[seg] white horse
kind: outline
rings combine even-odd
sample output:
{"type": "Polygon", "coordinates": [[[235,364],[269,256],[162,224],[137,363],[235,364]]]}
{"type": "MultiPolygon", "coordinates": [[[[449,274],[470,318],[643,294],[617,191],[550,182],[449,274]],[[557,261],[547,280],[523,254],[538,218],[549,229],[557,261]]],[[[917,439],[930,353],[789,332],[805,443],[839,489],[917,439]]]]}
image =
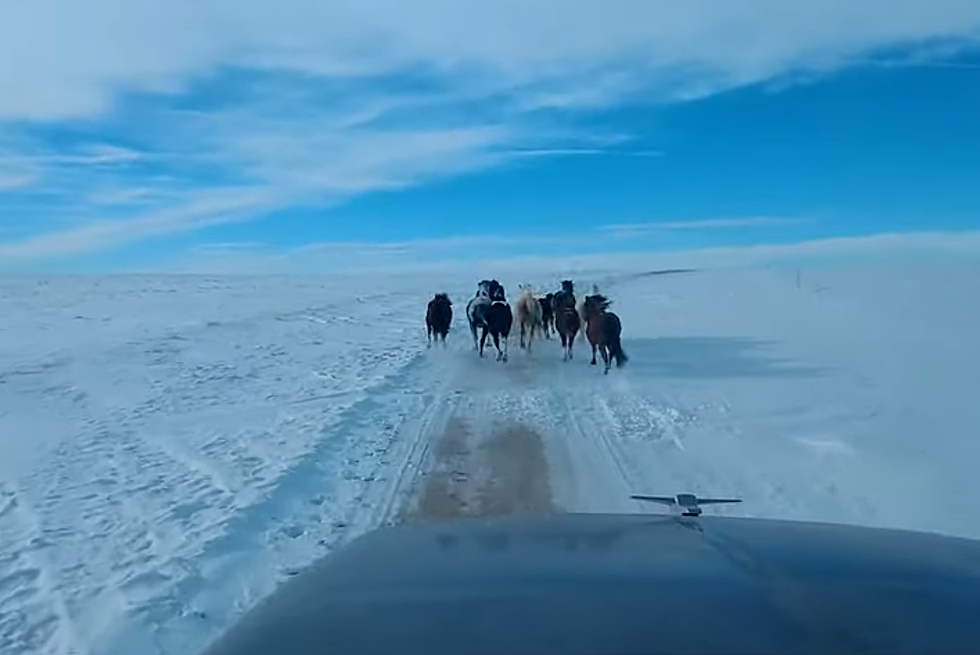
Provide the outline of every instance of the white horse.
{"type": "Polygon", "coordinates": [[[541,304],[528,285],[520,285],[521,292],[515,303],[515,315],[520,328],[520,347],[530,351],[532,342],[537,331],[544,328],[541,304]],[[527,334],[527,341],[525,347],[525,338],[527,334]]]}

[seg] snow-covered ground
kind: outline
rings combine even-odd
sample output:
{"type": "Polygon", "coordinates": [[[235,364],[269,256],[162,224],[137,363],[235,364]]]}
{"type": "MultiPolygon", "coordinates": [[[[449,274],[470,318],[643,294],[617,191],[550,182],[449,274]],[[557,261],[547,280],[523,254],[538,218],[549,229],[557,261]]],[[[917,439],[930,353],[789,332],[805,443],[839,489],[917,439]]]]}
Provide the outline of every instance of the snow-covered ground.
{"type": "Polygon", "coordinates": [[[658,511],[627,499],[631,492],[736,495],[746,502],[714,511],[753,516],[841,521],[980,537],[980,515],[972,510],[974,469],[980,460],[980,264],[929,261],[713,270],[655,276],[631,259],[630,270],[580,270],[575,276],[580,294],[597,282],[622,318],[629,365],[604,377],[579,340],[574,361],[562,363],[557,341],[539,342],[529,355],[512,338],[510,363],[475,357],[465,325],[464,306],[480,276],[498,277],[514,298],[520,281],[554,289],[566,270],[552,275],[512,269],[343,278],[153,277],[10,279],[0,282],[0,653],[192,654],[296,568],[372,527],[405,516],[426,476],[456,457],[457,492],[466,495],[466,476],[509,467],[511,478],[534,477],[557,508],[588,511],[658,511]],[[422,321],[427,298],[444,289],[455,299],[456,321],[448,349],[426,349],[422,321]],[[497,461],[502,457],[535,458],[538,445],[545,455],[539,465],[497,461]],[[485,445],[509,426],[508,446],[488,451],[485,445]],[[458,443],[440,446],[450,432],[458,443]]]}

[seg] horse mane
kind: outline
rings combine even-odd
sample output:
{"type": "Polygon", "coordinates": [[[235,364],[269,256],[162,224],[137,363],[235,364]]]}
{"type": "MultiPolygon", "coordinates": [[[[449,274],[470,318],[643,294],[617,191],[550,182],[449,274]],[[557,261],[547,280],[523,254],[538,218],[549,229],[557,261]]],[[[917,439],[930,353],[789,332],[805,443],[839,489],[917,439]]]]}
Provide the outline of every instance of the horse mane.
{"type": "Polygon", "coordinates": [[[438,293],[434,295],[434,299],[438,301],[444,302],[450,306],[452,303],[447,293],[438,293]]]}
{"type": "Polygon", "coordinates": [[[505,301],[505,291],[503,286],[495,279],[490,281],[489,295],[492,301],[505,301]]]}
{"type": "Polygon", "coordinates": [[[603,295],[598,293],[592,295],[586,296],[584,300],[584,307],[597,307],[599,312],[606,311],[611,304],[612,301],[603,295]]]}

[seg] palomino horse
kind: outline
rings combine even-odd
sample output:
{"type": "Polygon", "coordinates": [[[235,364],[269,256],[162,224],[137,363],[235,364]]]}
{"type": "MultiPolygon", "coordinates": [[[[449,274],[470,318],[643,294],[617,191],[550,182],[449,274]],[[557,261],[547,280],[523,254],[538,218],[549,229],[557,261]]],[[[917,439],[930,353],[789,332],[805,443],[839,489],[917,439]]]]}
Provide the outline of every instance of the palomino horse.
{"type": "Polygon", "coordinates": [[[553,300],[555,326],[560,338],[563,351],[563,362],[573,358],[573,345],[581,325],[580,317],[576,309],[573,281],[565,279],[562,283],[562,289],[554,295],[553,300]]]}
{"type": "Polygon", "coordinates": [[[428,347],[431,347],[433,334],[436,335],[437,341],[441,340],[443,346],[446,346],[446,338],[452,322],[452,318],[453,314],[451,301],[446,293],[437,293],[428,303],[426,315],[426,323],[428,342],[428,347]]]}
{"type": "Polygon", "coordinates": [[[613,358],[618,369],[629,360],[621,346],[621,336],[622,328],[620,319],[615,313],[607,311],[611,301],[601,294],[596,293],[585,297],[582,307],[582,311],[585,318],[585,334],[592,347],[592,359],[591,364],[596,365],[596,350],[598,346],[604,362],[604,374],[608,374],[613,358]]]}
{"type": "Polygon", "coordinates": [[[531,350],[531,344],[538,329],[543,329],[541,305],[533,293],[530,287],[521,286],[521,292],[515,304],[517,322],[520,327],[520,347],[531,350]],[[525,347],[525,338],[527,334],[527,342],[525,347]]]}
{"type": "Polygon", "coordinates": [[[508,341],[513,322],[513,314],[510,306],[506,300],[503,286],[494,280],[490,289],[491,304],[487,311],[480,341],[479,353],[482,358],[485,343],[488,333],[493,337],[494,344],[498,352],[497,361],[508,361],[508,341]],[[503,348],[501,348],[501,337],[503,341],[503,348]]]}
{"type": "Polygon", "coordinates": [[[488,312],[492,303],[490,292],[496,281],[486,280],[482,280],[478,285],[476,295],[467,303],[466,312],[473,341],[473,347],[475,351],[479,348],[477,332],[478,328],[482,328],[486,327],[486,320],[488,312]]]}

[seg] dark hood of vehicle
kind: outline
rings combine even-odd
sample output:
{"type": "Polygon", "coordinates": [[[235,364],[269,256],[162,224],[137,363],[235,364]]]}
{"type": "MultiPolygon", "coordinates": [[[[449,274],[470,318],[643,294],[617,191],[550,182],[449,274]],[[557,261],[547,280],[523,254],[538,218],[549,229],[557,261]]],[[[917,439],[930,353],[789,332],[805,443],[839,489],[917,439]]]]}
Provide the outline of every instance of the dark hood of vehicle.
{"type": "Polygon", "coordinates": [[[478,519],[385,528],[366,535],[315,563],[261,602],[207,650],[206,655],[306,655],[315,653],[526,654],[596,655],[634,653],[694,654],[747,653],[980,653],[980,542],[931,534],[840,525],[716,517],[686,518],[651,515],[564,514],[545,518],[478,519]]]}

